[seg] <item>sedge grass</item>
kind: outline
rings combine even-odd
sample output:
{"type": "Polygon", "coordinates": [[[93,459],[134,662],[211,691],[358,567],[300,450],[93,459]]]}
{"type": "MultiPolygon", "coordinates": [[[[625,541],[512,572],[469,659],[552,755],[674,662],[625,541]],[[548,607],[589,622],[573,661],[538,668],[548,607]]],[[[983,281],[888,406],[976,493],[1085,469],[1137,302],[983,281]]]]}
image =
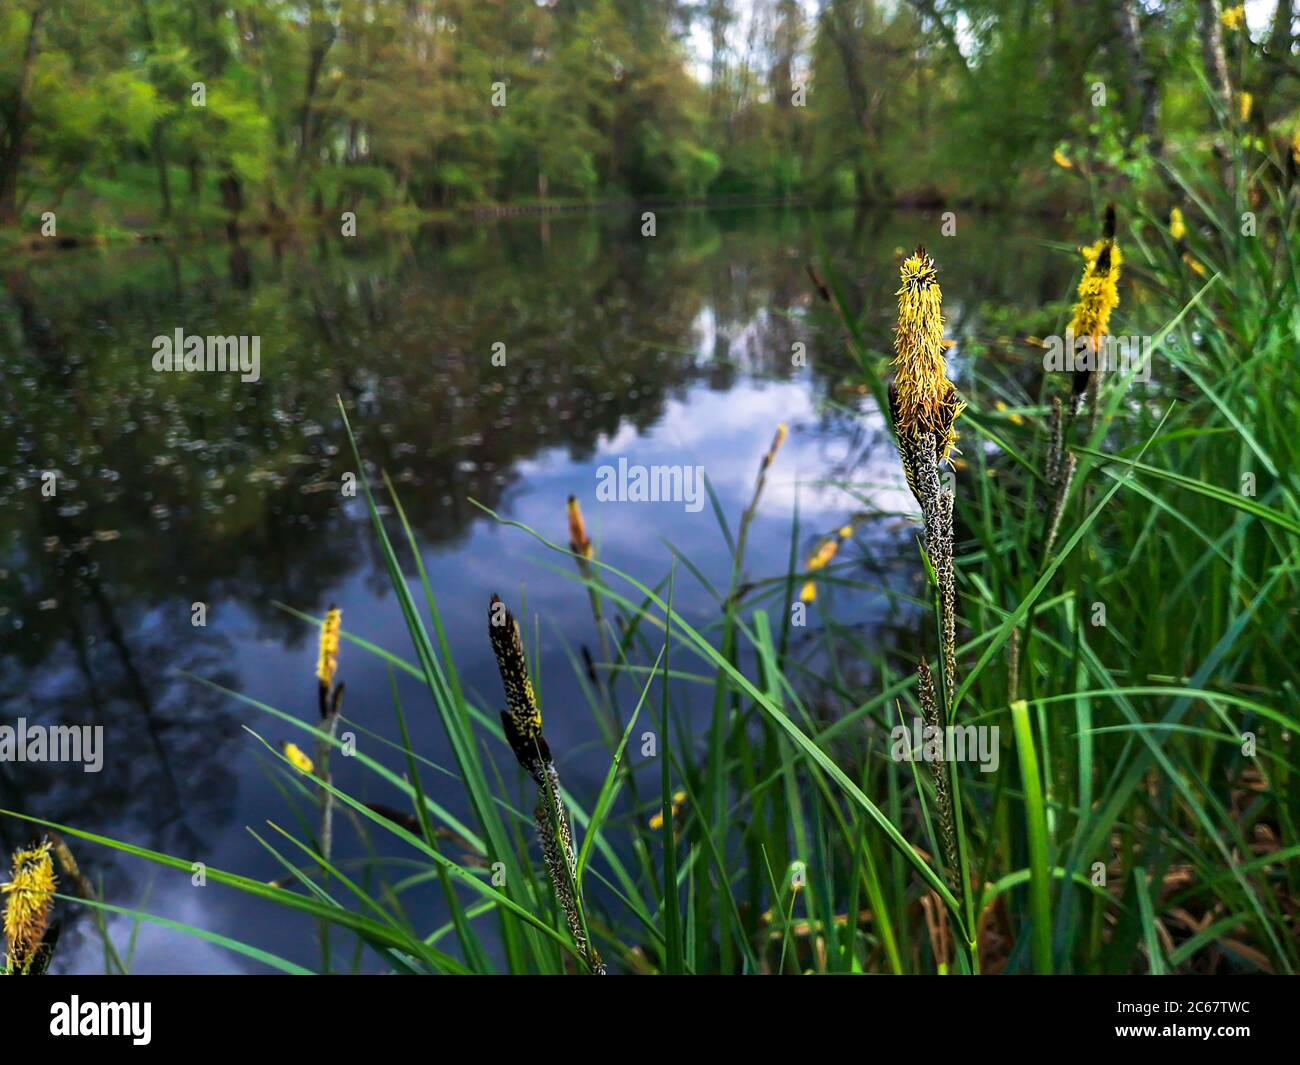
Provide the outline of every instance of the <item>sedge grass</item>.
{"type": "MultiPolygon", "coordinates": [[[[334,930],[320,969],[365,967],[404,972],[586,973],[595,951],[614,972],[1293,973],[1300,968],[1300,774],[1296,598],[1300,576],[1300,366],[1300,248],[1295,245],[1297,193],[1268,151],[1233,140],[1237,180],[1226,186],[1211,167],[1170,173],[1178,204],[1119,197],[1125,283],[1145,293],[1111,308],[1110,329],[1150,335],[1159,354],[1150,385],[1107,374],[1084,390],[1093,424],[1065,425],[1063,395],[1075,389],[1030,367],[1013,394],[972,365],[961,380],[963,467],[953,502],[952,607],[923,588],[930,554],[909,557],[917,583],[891,595],[916,637],[905,646],[877,647],[818,594],[818,639],[792,640],[789,609],[809,579],[820,588],[865,586],[846,552],[805,568],[796,514],[786,573],[746,576],[747,515],[735,529],[709,487],[719,536],[732,553],[727,574],[711,574],[674,549],[671,570],[655,575],[625,573],[601,558],[583,526],[570,522],[568,545],[482,508],[485,516],[537,548],[591,600],[601,662],[575,661],[595,737],[609,744],[609,766],[595,795],[571,794],[546,774],[549,820],[569,811],[573,859],[551,864],[583,907],[575,925],[537,844],[536,788],[517,764],[495,706],[478,706],[465,690],[444,634],[444,609],[434,593],[396,492],[363,482],[372,524],[410,640],[409,652],[380,648],[345,629],[339,641],[421,684],[428,703],[416,709],[391,692],[401,772],[358,750],[354,759],[385,794],[365,803],[316,771],[304,777],[269,743],[266,755],[287,793],[318,813],[321,794],[347,814],[364,856],[338,861],[309,817],[289,844],[284,830],[258,835],[276,872],[297,871],[285,884],[209,868],[209,882],[295,912],[334,930]],[[883,738],[900,719],[927,711],[918,664],[933,647],[948,721],[1003,726],[1003,757],[996,773],[956,764],[940,779],[893,761],[883,738]],[[447,738],[447,766],[411,748],[408,715],[433,711],[447,738]],[[685,580],[696,581],[718,605],[715,616],[688,618],[675,606],[685,580]],[[453,774],[467,796],[461,811],[434,802],[421,775],[453,774]],[[1227,225],[1251,194],[1261,217],[1258,239],[1227,225]],[[694,735],[683,707],[692,698],[709,706],[708,723],[694,735]],[[636,736],[651,726],[660,740],[653,762],[638,757],[636,736]],[[437,884],[438,905],[409,906],[419,884],[437,884]],[[415,580],[405,578],[399,551],[415,561],[415,580]],[[488,855],[504,869],[498,884],[483,863],[488,855]],[[376,497],[381,491],[395,518],[385,524],[376,497]],[[1169,233],[1170,207],[1179,208],[1181,232],[1169,233]]],[[[834,272],[821,268],[826,338],[847,344],[879,409],[888,409],[887,353],[873,349],[834,272]]],[[[244,707],[330,752],[341,745],[334,730],[232,692],[244,707]]],[[[183,873],[190,862],[73,828],[53,825],[62,835],[183,873]]],[[[170,926],[285,972],[306,968],[249,944],[172,922],[170,926]]],[[[165,920],[95,897],[80,904],[144,921],[165,920]]],[[[774,447],[754,492],[781,469],[774,447]]]]}

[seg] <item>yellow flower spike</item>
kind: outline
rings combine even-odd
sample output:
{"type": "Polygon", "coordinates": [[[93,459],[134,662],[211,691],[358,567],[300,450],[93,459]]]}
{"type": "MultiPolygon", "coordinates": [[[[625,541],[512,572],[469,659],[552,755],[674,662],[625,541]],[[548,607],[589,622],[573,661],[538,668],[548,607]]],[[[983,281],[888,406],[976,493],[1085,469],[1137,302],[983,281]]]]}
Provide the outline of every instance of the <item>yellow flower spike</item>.
{"type": "Polygon", "coordinates": [[[1245,123],[1249,121],[1253,106],[1253,96],[1250,92],[1242,91],[1239,98],[1239,118],[1240,122],[1245,123]]]}
{"type": "Polygon", "coordinates": [[[285,742],[282,749],[285,756],[292,765],[301,773],[311,775],[314,771],[314,766],[311,758],[295,744],[291,742],[285,742]]]}
{"type": "Polygon", "coordinates": [[[534,810],[534,821],[547,872],[571,936],[592,975],[605,975],[606,968],[590,939],[581,907],[581,889],[571,823],[562,793],[560,778],[542,731],[542,718],[531,681],[519,626],[498,596],[492,595],[489,604],[489,636],[502,681],[507,705],[500,715],[505,737],[519,764],[537,784],[539,801],[534,810]]]}
{"type": "Polygon", "coordinates": [[[1064,169],[1073,169],[1073,162],[1067,158],[1059,148],[1053,151],[1052,160],[1058,166],[1064,169]]]}
{"type": "MultiPolygon", "coordinates": [[[[1008,415],[1008,419],[1012,424],[1019,425],[1024,425],[1024,418],[1019,414],[1013,413],[1008,415]]],[[[999,412],[1005,412],[1009,409],[1007,404],[1001,400],[995,401],[995,409],[999,412]]]]}
{"type": "Polygon", "coordinates": [[[1238,31],[1245,25],[1245,4],[1225,8],[1222,12],[1220,18],[1221,25],[1230,31],[1238,31]]]}
{"type": "Polygon", "coordinates": [[[506,697],[507,708],[501,715],[508,739],[520,762],[527,768],[537,759],[539,749],[544,760],[549,760],[549,754],[541,735],[542,719],[529,674],[518,624],[499,597],[492,595],[489,607],[489,635],[506,697]]]}
{"type": "Polygon", "coordinates": [[[1203,277],[1207,275],[1206,267],[1188,253],[1185,252],[1182,257],[1184,263],[1199,276],[1203,277]]]}
{"type": "Polygon", "coordinates": [[[1104,238],[1080,250],[1085,262],[1084,274],[1078,287],[1078,299],[1069,328],[1075,338],[1088,337],[1095,342],[1108,333],[1110,315],[1119,304],[1118,287],[1122,257],[1118,244],[1112,238],[1104,238]]]}
{"type": "MultiPolygon", "coordinates": [[[[841,544],[851,536],[854,530],[854,524],[848,523],[839,528],[834,536],[828,537],[807,560],[806,569],[810,572],[816,572],[826,567],[835,557],[841,544]]],[[[800,601],[807,603],[816,602],[816,582],[810,579],[805,582],[800,593],[800,601]]]]}
{"type": "Polygon", "coordinates": [[[806,568],[810,571],[816,571],[825,567],[834,557],[838,550],[839,540],[832,538],[825,541],[810,558],[806,568]]]}
{"type": "Polygon", "coordinates": [[[12,858],[13,879],[0,887],[5,899],[4,926],[7,954],[6,972],[26,972],[43,940],[48,927],[56,881],[54,874],[50,843],[46,841],[33,847],[16,851],[12,858]]]}
{"type": "MultiPolygon", "coordinates": [[[[670,816],[675,820],[685,806],[687,797],[684,791],[679,790],[672,795],[670,803],[670,816]]],[[[663,828],[663,818],[662,809],[650,818],[648,827],[655,832],[663,828]]]]}
{"type": "Polygon", "coordinates": [[[762,461],[762,470],[766,470],[775,459],[777,454],[787,437],[788,433],[787,425],[783,422],[778,424],[771,444],[762,461]]]}
{"type": "Polygon", "coordinates": [[[331,685],[337,668],[341,622],[341,611],[331,605],[321,626],[317,675],[322,685],[327,687],[331,685]]]}
{"type": "Polygon", "coordinates": [[[965,405],[957,399],[955,387],[948,379],[943,340],[942,296],[933,259],[920,247],[903,262],[900,270],[901,286],[898,292],[898,321],[895,338],[895,378],[890,397],[896,432],[912,441],[918,441],[923,434],[934,434],[938,462],[946,459],[957,439],[953,424],[965,405]]]}
{"type": "Polygon", "coordinates": [[[584,558],[590,559],[593,555],[593,548],[585,529],[585,525],[579,502],[576,496],[570,495],[567,501],[567,516],[569,528],[571,550],[584,558]]]}
{"type": "Polygon", "coordinates": [[[1169,224],[1169,232],[1171,237],[1177,241],[1183,239],[1186,233],[1186,228],[1183,215],[1180,209],[1176,206],[1170,209],[1169,224]]]}

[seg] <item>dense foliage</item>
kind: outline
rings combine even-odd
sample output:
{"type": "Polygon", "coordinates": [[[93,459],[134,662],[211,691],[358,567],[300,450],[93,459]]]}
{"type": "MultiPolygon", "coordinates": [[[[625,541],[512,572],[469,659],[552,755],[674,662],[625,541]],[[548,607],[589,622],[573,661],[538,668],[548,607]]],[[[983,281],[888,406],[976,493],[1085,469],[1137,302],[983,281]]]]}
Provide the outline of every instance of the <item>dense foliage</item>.
{"type": "Polygon", "coordinates": [[[1230,108],[1243,91],[1266,103],[1246,119],[1261,132],[1286,134],[1295,98],[1291,0],[1280,0],[1270,26],[1252,30],[1213,0],[1195,4],[1111,0],[1085,5],[1006,0],[883,2],[879,0],[542,0],[256,0],[204,4],[189,0],[13,0],[0,13],[0,222],[38,224],[43,211],[59,212],[62,232],[270,223],[364,207],[391,215],[505,201],[801,195],[822,200],[1000,202],[1010,195],[1057,201],[1066,176],[1050,164],[1055,147],[1081,145],[1127,165],[1174,144],[1198,147],[1213,121],[1202,81],[1230,108]]]}

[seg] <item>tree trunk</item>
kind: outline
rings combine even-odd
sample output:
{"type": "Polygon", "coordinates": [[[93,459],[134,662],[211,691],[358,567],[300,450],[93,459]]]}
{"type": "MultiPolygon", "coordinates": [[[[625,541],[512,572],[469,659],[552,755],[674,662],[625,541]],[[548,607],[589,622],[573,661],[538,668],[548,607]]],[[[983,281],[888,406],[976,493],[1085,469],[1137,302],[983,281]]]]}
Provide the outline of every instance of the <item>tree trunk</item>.
{"type": "Polygon", "coordinates": [[[4,109],[8,114],[0,144],[0,224],[13,224],[18,221],[17,198],[18,181],[26,145],[26,135],[31,119],[30,107],[27,96],[36,50],[37,34],[45,9],[43,4],[32,12],[24,52],[23,65],[14,92],[12,104],[4,109]]]}
{"type": "Polygon", "coordinates": [[[1201,0],[1201,31],[1204,63],[1207,79],[1216,97],[1217,102],[1227,117],[1227,121],[1231,123],[1233,114],[1231,81],[1229,77],[1223,40],[1221,18],[1222,12],[1220,0],[1201,0]]]}
{"type": "Polygon", "coordinates": [[[875,199],[878,174],[867,175],[862,157],[866,150],[868,141],[872,139],[872,105],[868,89],[863,76],[863,63],[859,50],[860,41],[852,22],[852,16],[845,9],[844,0],[833,0],[827,11],[827,28],[839,54],[844,72],[845,82],[855,121],[862,137],[854,163],[855,184],[858,202],[866,202],[875,199]]]}
{"type": "Polygon", "coordinates": [[[1160,124],[1160,96],[1159,85],[1144,52],[1136,0],[1118,0],[1115,11],[1117,28],[1124,47],[1126,58],[1138,92],[1140,113],[1140,128],[1147,141],[1148,150],[1157,162],[1163,157],[1163,142],[1160,124]]]}
{"type": "Polygon", "coordinates": [[[725,90],[726,74],[726,37],[727,29],[732,17],[726,0],[710,0],[707,9],[710,27],[711,49],[710,72],[710,117],[715,123],[720,119],[725,90]]]}
{"type": "Polygon", "coordinates": [[[170,218],[172,211],[172,204],[169,177],[165,154],[163,122],[159,121],[154,124],[152,136],[152,152],[158,177],[159,189],[162,200],[162,218],[170,218]]]}
{"type": "MultiPolygon", "coordinates": [[[[1200,18],[1205,72],[1215,98],[1215,107],[1223,112],[1223,123],[1230,127],[1236,124],[1232,96],[1232,87],[1228,72],[1222,32],[1221,16],[1222,12],[1220,0],[1201,0],[1200,18]]],[[[1232,191],[1235,187],[1233,163],[1222,138],[1218,134],[1220,125],[1217,115],[1210,124],[1215,133],[1213,152],[1218,160],[1225,187],[1232,191]]]]}
{"type": "Polygon", "coordinates": [[[303,181],[303,166],[309,160],[315,134],[313,115],[316,93],[325,60],[337,37],[337,28],[325,14],[323,21],[318,15],[317,5],[312,4],[307,30],[310,43],[304,93],[300,116],[300,139],[295,164],[295,173],[292,198],[295,204],[300,200],[303,181]]]}
{"type": "Polygon", "coordinates": [[[1285,63],[1290,57],[1293,40],[1292,28],[1295,16],[1293,0],[1278,0],[1273,19],[1268,46],[1275,59],[1285,63]]]}
{"type": "Polygon", "coordinates": [[[936,8],[932,0],[911,0],[913,8],[932,23],[950,52],[966,80],[971,81],[975,75],[961,50],[960,42],[954,29],[945,21],[936,8]]]}
{"type": "Polygon", "coordinates": [[[1292,31],[1295,13],[1293,0],[1278,0],[1267,45],[1260,83],[1260,95],[1266,107],[1272,96],[1272,91],[1278,81],[1292,69],[1292,50],[1294,39],[1292,31]]]}
{"type": "Polygon", "coordinates": [[[239,232],[239,216],[244,206],[242,184],[237,174],[232,170],[228,170],[222,176],[218,184],[221,193],[223,206],[228,213],[226,225],[228,238],[232,240],[237,239],[239,232]]]}

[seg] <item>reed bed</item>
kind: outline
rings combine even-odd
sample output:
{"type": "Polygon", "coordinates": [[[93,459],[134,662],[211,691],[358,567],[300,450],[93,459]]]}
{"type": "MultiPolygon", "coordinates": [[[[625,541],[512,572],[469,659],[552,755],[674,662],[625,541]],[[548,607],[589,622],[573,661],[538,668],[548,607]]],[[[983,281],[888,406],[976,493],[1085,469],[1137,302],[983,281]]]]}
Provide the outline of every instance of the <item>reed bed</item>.
{"type": "MultiPolygon", "coordinates": [[[[444,610],[462,622],[470,608],[438,601],[396,493],[364,484],[372,524],[411,642],[405,657],[341,629],[338,613],[302,620],[322,627],[318,721],[229,693],[278,729],[295,729],[318,753],[303,764],[268,742],[268,758],[321,813],[319,831],[266,849],[287,873],[277,882],[209,868],[208,881],[316,920],[351,952],[324,947],[322,966],[444,973],[1294,973],[1300,966],[1300,795],[1296,592],[1300,558],[1300,369],[1300,257],[1294,159],[1236,139],[1233,179],[1172,173],[1160,200],[1121,195],[1086,222],[1078,290],[1062,294],[1060,326],[1096,344],[1118,324],[1155,342],[1150,383],[1127,372],[1054,374],[1029,361],[1009,376],[972,366],[957,389],[948,376],[939,261],[920,248],[902,260],[898,290],[866,294],[870,307],[898,300],[892,352],[876,349],[830,266],[812,267],[826,344],[845,344],[891,428],[919,514],[912,589],[893,594],[909,635],[896,649],[870,646],[821,590],[869,588],[845,546],[872,514],[855,511],[837,533],[805,543],[794,515],[787,572],[751,579],[745,558],[748,530],[786,435],[778,427],[737,527],[715,506],[732,567],[721,581],[681,555],[653,584],[608,564],[589,536],[577,498],[555,508],[562,543],[485,509],[485,516],[554,553],[590,603],[598,653],[574,660],[589,706],[545,705],[547,719],[585,720],[609,752],[608,772],[595,795],[571,795],[560,780],[567,753],[548,746],[521,623],[493,597],[487,638],[500,667],[505,710],[473,703],[445,639],[444,610]],[[442,726],[465,804],[453,812],[428,797],[396,685],[391,699],[402,773],[359,750],[353,757],[392,800],[367,803],[334,785],[327,768],[343,716],[334,682],[340,643],[420,682],[442,726]],[[365,887],[336,863],[331,811],[343,811],[365,845],[400,846],[438,893],[411,908],[409,884],[365,887]],[[950,727],[998,727],[998,767],[892,758],[890,731],[917,718],[930,738],[950,727]],[[679,580],[709,589],[717,612],[692,621],[673,606],[679,580]],[[792,605],[817,612],[818,640],[792,640],[792,605]],[[1257,237],[1231,223],[1247,206],[1260,217],[1257,237]],[[709,707],[704,727],[689,727],[688,700],[709,707]],[[647,729],[658,739],[652,756],[637,750],[647,729]]],[[[14,908],[10,954],[23,969],[42,924],[30,901],[49,895],[47,852],[20,854],[6,897],[14,908]]],[[[46,827],[184,873],[190,862],[65,826],[46,827]]],[[[251,944],[172,924],[282,972],[306,968],[251,944]]],[[[161,920],[90,896],[76,904],[141,920],[161,920]]]]}

